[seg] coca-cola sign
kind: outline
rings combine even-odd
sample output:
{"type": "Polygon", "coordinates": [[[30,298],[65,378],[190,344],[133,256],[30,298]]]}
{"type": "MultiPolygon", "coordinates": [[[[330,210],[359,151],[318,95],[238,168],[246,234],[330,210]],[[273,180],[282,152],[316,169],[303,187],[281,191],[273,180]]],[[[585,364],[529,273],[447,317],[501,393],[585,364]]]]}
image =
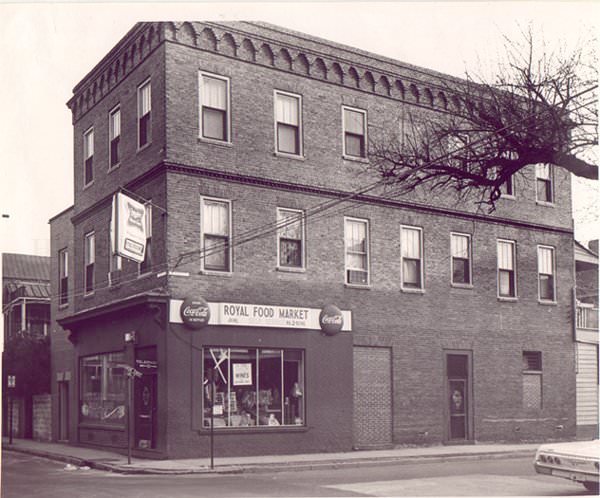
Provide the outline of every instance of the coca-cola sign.
{"type": "Polygon", "coordinates": [[[180,315],[183,322],[188,328],[195,329],[199,329],[207,325],[210,318],[210,310],[207,302],[201,298],[193,298],[195,299],[188,298],[183,301],[180,310],[180,315]]]}
{"type": "Polygon", "coordinates": [[[344,324],[342,311],[334,305],[327,305],[321,310],[319,317],[319,323],[323,332],[328,335],[335,335],[341,331],[344,324]]]}

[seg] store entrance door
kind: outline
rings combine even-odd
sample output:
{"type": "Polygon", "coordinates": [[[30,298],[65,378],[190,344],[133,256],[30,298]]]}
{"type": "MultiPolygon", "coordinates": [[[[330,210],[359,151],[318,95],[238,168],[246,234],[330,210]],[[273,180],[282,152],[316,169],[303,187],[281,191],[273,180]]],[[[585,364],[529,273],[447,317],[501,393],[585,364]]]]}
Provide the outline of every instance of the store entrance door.
{"type": "Polygon", "coordinates": [[[135,447],[141,449],[151,449],[156,447],[156,431],[157,425],[156,421],[157,403],[156,389],[157,383],[157,375],[158,365],[156,359],[156,348],[152,347],[148,348],[141,348],[136,350],[136,369],[142,373],[142,376],[134,380],[134,422],[135,447]]]}
{"type": "Polygon", "coordinates": [[[392,394],[391,349],[386,347],[372,347],[354,346],[354,447],[358,449],[377,448],[383,448],[392,446],[392,394]]]}
{"type": "Polygon", "coordinates": [[[471,379],[470,371],[471,359],[470,352],[453,352],[445,353],[446,373],[446,398],[447,440],[453,442],[467,441],[472,439],[471,406],[471,379]]]}

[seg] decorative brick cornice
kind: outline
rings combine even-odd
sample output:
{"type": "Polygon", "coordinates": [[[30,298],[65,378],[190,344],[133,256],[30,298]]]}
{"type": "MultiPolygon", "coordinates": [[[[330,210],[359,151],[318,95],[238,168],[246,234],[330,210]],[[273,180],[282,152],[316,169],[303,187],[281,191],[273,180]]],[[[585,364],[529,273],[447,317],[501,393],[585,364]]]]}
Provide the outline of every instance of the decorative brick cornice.
{"type": "Polygon", "coordinates": [[[263,23],[237,22],[145,22],[137,23],[73,90],[74,96],[66,103],[72,111],[74,123],[116,86],[160,45],[167,41],[255,64],[342,86],[442,112],[458,112],[461,108],[461,100],[451,94],[451,89],[460,85],[462,80],[356,49],[263,23]]]}

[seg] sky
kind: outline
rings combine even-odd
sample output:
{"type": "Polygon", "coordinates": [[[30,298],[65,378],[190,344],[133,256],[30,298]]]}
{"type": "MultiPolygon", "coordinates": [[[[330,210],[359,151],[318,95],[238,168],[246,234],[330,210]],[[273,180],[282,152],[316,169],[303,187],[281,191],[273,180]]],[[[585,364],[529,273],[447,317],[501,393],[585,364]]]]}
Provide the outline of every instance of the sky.
{"type": "MultiPolygon", "coordinates": [[[[542,33],[550,50],[576,43],[582,36],[598,31],[600,2],[555,1],[551,2],[331,2],[255,2],[123,3],[4,3],[0,0],[0,108],[4,117],[0,126],[0,214],[9,216],[0,218],[0,252],[49,255],[49,219],[73,203],[73,143],[71,114],[65,104],[72,95],[73,88],[138,20],[262,20],[452,75],[463,76],[466,70],[493,71],[502,51],[505,36],[513,40],[530,21],[536,33],[542,33]]],[[[598,182],[579,181],[574,184],[574,213],[577,239],[583,241],[598,238],[598,182]]]]}

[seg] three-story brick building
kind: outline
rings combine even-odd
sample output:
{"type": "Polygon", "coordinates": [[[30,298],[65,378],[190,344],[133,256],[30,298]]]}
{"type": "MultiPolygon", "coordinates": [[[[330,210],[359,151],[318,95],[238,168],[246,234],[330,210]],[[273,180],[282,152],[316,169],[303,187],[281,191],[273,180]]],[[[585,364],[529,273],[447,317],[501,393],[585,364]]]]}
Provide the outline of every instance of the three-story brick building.
{"type": "Polygon", "coordinates": [[[419,192],[398,197],[382,187],[364,189],[379,179],[369,169],[369,133],[411,112],[426,121],[454,111],[448,76],[274,26],[253,22],[138,23],[76,86],[68,105],[73,114],[75,206],[52,219],[54,350],[55,437],[75,443],[126,447],[127,364],[145,373],[134,381],[132,438],[136,451],[152,457],[206,456],[211,425],[220,455],[332,451],[410,443],[530,440],[573,436],[575,429],[575,381],[573,347],[573,252],[569,178],[562,170],[545,166],[531,167],[514,179],[492,216],[483,213],[473,204],[419,192]],[[147,258],[140,264],[112,255],[110,240],[112,197],[118,190],[147,204],[147,258]],[[194,310],[210,320],[200,329],[185,324],[194,310]]]}

